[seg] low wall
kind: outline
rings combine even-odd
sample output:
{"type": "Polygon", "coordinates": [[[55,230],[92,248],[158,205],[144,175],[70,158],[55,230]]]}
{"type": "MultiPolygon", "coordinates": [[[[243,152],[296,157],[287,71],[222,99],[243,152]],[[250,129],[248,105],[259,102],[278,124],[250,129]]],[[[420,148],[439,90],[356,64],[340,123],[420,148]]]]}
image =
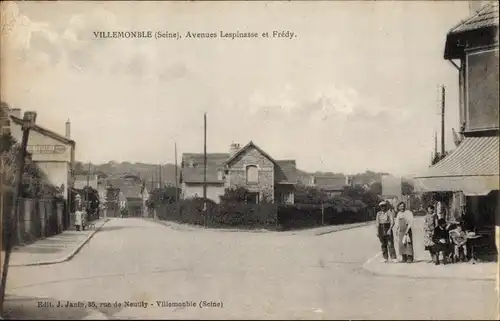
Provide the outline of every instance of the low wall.
{"type": "MultiPolygon", "coordinates": [[[[41,199],[37,200],[31,199],[20,199],[19,204],[17,217],[18,221],[17,228],[14,232],[14,246],[17,245],[30,243],[39,239],[62,233],[63,228],[64,203],[51,199],[41,199]]],[[[12,215],[13,202],[11,197],[5,197],[3,207],[3,232],[2,237],[4,237],[2,244],[5,244],[5,239],[8,235],[9,222],[8,218],[12,215]]]]}

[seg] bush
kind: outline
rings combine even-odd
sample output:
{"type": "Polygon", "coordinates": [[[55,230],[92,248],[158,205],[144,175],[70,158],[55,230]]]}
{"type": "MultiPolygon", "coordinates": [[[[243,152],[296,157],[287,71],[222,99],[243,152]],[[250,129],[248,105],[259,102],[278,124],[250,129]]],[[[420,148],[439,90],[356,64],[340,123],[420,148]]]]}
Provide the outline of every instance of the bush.
{"type": "Polygon", "coordinates": [[[206,201],[206,211],[204,211],[204,203],[203,198],[192,198],[194,199],[183,200],[177,204],[164,204],[156,208],[158,218],[162,220],[167,220],[181,223],[204,226],[206,222],[208,228],[209,227],[267,228],[271,229],[276,227],[276,205],[272,204],[248,204],[233,202],[218,204],[208,199],[206,201]]]}
{"type": "Polygon", "coordinates": [[[272,229],[276,228],[277,218],[277,214],[276,205],[272,204],[254,204],[232,203],[225,204],[216,205],[216,210],[212,212],[209,218],[209,225],[215,227],[222,227],[227,226],[245,228],[263,228],[272,229]]]}
{"type": "Polygon", "coordinates": [[[299,229],[315,227],[325,225],[336,225],[353,223],[369,221],[374,219],[374,212],[368,208],[358,209],[355,211],[345,211],[337,204],[325,204],[322,211],[321,205],[301,204],[293,204],[291,205],[282,205],[278,207],[278,223],[282,229],[286,230],[295,229],[299,229]]]}

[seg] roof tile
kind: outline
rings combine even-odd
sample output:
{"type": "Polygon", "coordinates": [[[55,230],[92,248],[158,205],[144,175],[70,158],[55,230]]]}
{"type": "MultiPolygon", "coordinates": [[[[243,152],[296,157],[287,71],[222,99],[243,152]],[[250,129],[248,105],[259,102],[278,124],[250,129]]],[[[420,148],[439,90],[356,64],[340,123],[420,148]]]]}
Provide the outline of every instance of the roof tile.
{"type": "Polygon", "coordinates": [[[451,34],[456,34],[464,32],[488,27],[497,26],[499,25],[499,9],[498,2],[494,1],[496,2],[491,2],[482,7],[478,12],[466,19],[460,23],[449,32],[451,34]]]}

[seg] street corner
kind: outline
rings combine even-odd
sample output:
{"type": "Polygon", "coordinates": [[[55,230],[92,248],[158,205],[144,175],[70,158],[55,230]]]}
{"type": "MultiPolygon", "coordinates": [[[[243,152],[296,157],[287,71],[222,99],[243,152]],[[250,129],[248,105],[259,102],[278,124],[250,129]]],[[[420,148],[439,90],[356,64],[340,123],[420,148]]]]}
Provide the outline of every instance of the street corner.
{"type": "Polygon", "coordinates": [[[422,260],[418,259],[411,263],[390,262],[388,263],[383,262],[381,254],[379,253],[368,260],[362,265],[363,269],[372,274],[377,276],[398,277],[418,279],[449,279],[464,280],[487,281],[494,281],[496,278],[496,264],[492,262],[485,262],[476,264],[464,263],[442,264],[437,266],[427,260],[422,260]]]}
{"type": "Polygon", "coordinates": [[[7,296],[4,303],[4,312],[2,316],[4,320],[31,320],[46,319],[62,320],[66,319],[71,320],[88,320],[92,319],[97,320],[107,320],[108,318],[105,314],[94,308],[90,308],[82,305],[78,306],[76,305],[70,308],[66,307],[69,301],[50,298],[27,297],[21,296],[7,296]]]}
{"type": "Polygon", "coordinates": [[[350,224],[340,225],[336,225],[325,227],[319,228],[315,231],[314,235],[317,236],[321,236],[332,233],[351,229],[364,227],[370,225],[371,225],[375,222],[372,221],[367,221],[369,222],[363,222],[350,224]]]}

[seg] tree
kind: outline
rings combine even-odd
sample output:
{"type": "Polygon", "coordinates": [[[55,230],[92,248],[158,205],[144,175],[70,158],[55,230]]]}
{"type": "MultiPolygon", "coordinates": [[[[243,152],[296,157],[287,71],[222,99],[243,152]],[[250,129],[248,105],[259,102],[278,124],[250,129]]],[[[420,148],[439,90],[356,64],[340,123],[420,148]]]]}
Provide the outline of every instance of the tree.
{"type": "Polygon", "coordinates": [[[166,204],[174,204],[176,200],[180,198],[181,189],[171,186],[165,186],[165,187],[153,189],[150,193],[149,198],[146,205],[150,208],[154,208],[161,205],[166,204]],[[175,197],[177,193],[177,198],[175,197]]]}
{"type": "Polygon", "coordinates": [[[402,191],[402,195],[412,195],[414,191],[414,187],[413,184],[407,181],[402,181],[402,187],[401,185],[402,191]]]}
{"type": "Polygon", "coordinates": [[[245,187],[241,187],[231,188],[226,188],[224,193],[225,194],[220,197],[221,201],[221,203],[242,203],[246,202],[250,193],[245,187]]]}
{"type": "Polygon", "coordinates": [[[373,194],[378,196],[382,195],[382,183],[380,182],[375,182],[370,186],[369,191],[373,194]]]}
{"type": "Polygon", "coordinates": [[[316,187],[311,186],[307,186],[303,184],[299,184],[296,186],[294,200],[295,198],[295,203],[300,204],[321,204],[327,202],[329,198],[327,194],[322,190],[316,187]]]}
{"type": "Polygon", "coordinates": [[[100,202],[99,197],[98,191],[89,186],[85,186],[83,189],[79,190],[79,194],[81,195],[83,204],[86,204],[86,210],[88,214],[89,218],[97,218],[99,213],[98,212],[100,202]]]}
{"type": "Polygon", "coordinates": [[[378,205],[379,199],[378,195],[377,195],[370,191],[366,191],[363,187],[359,186],[349,186],[344,188],[341,195],[347,198],[351,199],[355,201],[357,200],[363,202],[366,206],[371,207],[375,207],[378,205]]]}
{"type": "Polygon", "coordinates": [[[77,161],[75,164],[75,170],[74,168],[75,175],[80,175],[85,174],[86,171],[85,170],[84,166],[82,162],[77,161]]]}

